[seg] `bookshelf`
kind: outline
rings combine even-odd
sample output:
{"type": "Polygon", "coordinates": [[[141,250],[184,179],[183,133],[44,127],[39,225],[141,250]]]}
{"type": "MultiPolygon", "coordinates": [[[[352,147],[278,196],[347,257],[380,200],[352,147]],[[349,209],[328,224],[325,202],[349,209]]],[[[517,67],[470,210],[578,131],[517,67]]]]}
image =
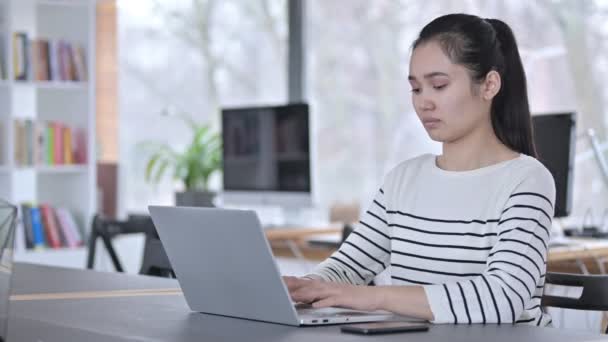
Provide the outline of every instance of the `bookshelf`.
{"type": "MultiPolygon", "coordinates": [[[[0,81],[0,196],[13,203],[47,204],[53,207],[66,209],[73,215],[78,227],[85,237],[96,209],[95,110],[95,34],[96,0],[0,0],[0,65],[4,71],[0,81]],[[30,134],[22,139],[22,132],[15,122],[27,122],[44,127],[50,123],[58,123],[62,140],[66,131],[80,131],[82,138],[80,144],[84,158],[71,161],[66,157],[73,141],[68,139],[60,143],[61,158],[33,157],[33,150],[46,151],[30,134]],[[15,32],[27,35],[27,46],[33,50],[28,60],[30,72],[26,77],[20,77],[24,69],[14,66],[24,60],[14,41],[15,32]],[[44,49],[37,46],[38,41],[47,42],[47,58],[31,61],[44,49]],[[69,68],[63,65],[65,55],[71,56],[69,68]],[[48,67],[38,67],[40,60],[47,61],[48,67]],[[50,55],[53,51],[57,51],[53,66],[50,55]],[[21,150],[30,158],[24,164],[21,150]],[[22,150],[23,141],[33,146],[22,150]],[[45,70],[46,76],[40,77],[39,70],[45,70]]],[[[85,268],[86,247],[26,249],[24,242],[16,242],[15,260],[59,266],[85,268]]],[[[19,225],[17,237],[23,239],[23,225],[19,225]]]]}

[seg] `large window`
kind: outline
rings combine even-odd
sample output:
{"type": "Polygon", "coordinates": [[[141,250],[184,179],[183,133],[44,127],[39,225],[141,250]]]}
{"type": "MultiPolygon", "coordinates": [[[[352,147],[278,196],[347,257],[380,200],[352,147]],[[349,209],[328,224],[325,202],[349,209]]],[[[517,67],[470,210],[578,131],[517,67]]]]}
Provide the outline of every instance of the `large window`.
{"type": "Polygon", "coordinates": [[[308,2],[308,47],[308,91],[317,119],[316,139],[318,148],[317,173],[319,195],[324,204],[339,200],[360,200],[365,207],[371,196],[377,189],[387,171],[401,161],[423,153],[440,153],[440,145],[430,140],[416,116],[411,103],[410,87],[407,81],[411,44],[423,26],[439,15],[455,12],[464,12],[503,20],[512,26],[518,40],[528,79],[530,100],[533,113],[576,109],[576,94],[562,31],[557,20],[542,2],[518,1],[489,2],[485,1],[435,1],[431,2],[405,1],[326,0],[308,2]]]}
{"type": "MultiPolygon", "coordinates": [[[[287,33],[285,0],[242,1],[238,0],[155,1],[143,0],[119,0],[120,149],[122,208],[131,211],[144,211],[149,203],[172,204],[174,192],[179,185],[167,177],[157,186],[144,182],[145,163],[150,154],[145,152],[145,141],[167,142],[178,148],[191,138],[189,127],[171,114],[188,113],[194,120],[211,122],[219,129],[219,107],[261,103],[284,103],[286,99],[286,41],[287,33]]],[[[214,188],[218,189],[221,181],[217,178],[211,181],[214,188]]]]}
{"type": "MultiPolygon", "coordinates": [[[[528,79],[530,100],[533,113],[577,110],[579,134],[593,127],[602,141],[606,140],[604,112],[606,91],[599,86],[607,71],[608,55],[604,45],[606,8],[602,1],[436,1],[423,3],[412,0],[305,0],[305,51],[307,88],[305,97],[311,104],[314,156],[314,191],[321,207],[336,201],[358,200],[365,206],[388,170],[401,161],[425,152],[440,153],[440,145],[429,139],[413,111],[407,79],[411,43],[423,26],[438,15],[454,12],[465,12],[504,20],[512,26],[518,40],[528,79]]],[[[287,100],[287,2],[272,0],[247,1],[227,0],[161,1],[119,0],[120,54],[120,137],[124,208],[131,210],[143,209],[147,203],[171,203],[176,184],[167,179],[156,187],[143,181],[146,156],[138,144],[146,140],[166,141],[174,145],[185,144],[190,137],[187,127],[177,119],[160,114],[186,112],[198,120],[218,123],[218,108],[222,106],[283,103],[287,100]]],[[[581,217],[591,207],[597,220],[608,203],[604,184],[586,139],[579,139],[575,178],[574,217],[581,217]]],[[[214,186],[219,189],[219,179],[214,179],[214,186]]]]}

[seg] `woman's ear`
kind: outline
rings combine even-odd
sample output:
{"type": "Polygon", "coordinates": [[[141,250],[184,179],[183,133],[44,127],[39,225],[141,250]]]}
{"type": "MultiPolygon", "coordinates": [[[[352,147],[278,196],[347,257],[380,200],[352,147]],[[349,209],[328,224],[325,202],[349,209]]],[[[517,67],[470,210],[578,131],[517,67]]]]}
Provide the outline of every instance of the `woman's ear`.
{"type": "Polygon", "coordinates": [[[501,88],[501,77],[499,73],[495,70],[491,70],[486,76],[481,88],[482,92],[482,96],[485,100],[489,101],[493,99],[497,95],[501,88]]]}

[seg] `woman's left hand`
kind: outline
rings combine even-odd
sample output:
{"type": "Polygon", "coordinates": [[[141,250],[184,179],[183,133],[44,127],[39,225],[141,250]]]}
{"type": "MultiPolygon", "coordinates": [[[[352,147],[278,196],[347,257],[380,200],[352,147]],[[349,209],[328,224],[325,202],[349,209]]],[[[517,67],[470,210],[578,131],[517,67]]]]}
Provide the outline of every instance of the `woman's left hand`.
{"type": "Polygon", "coordinates": [[[370,311],[379,310],[381,301],[381,291],[379,287],[361,286],[326,282],[319,280],[297,279],[293,287],[297,289],[289,294],[295,302],[310,303],[316,308],[329,307],[340,307],[358,310],[370,311]]]}

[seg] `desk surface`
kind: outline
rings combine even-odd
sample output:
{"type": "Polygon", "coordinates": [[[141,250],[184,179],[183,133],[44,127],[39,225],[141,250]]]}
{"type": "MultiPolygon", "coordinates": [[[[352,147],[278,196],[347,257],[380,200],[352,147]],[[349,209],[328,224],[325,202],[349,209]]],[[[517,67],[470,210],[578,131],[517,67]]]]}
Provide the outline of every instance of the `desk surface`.
{"type": "MultiPolygon", "coordinates": [[[[9,327],[9,334],[21,337],[25,334],[31,338],[14,338],[18,341],[33,340],[32,336],[44,337],[44,341],[78,340],[80,336],[90,335],[94,337],[103,336],[106,340],[171,341],[306,341],[369,341],[369,337],[341,334],[338,327],[334,326],[300,328],[196,313],[190,311],[182,295],[173,293],[148,296],[47,300],[11,301],[11,315],[13,320],[31,320],[42,324],[27,327],[27,332],[23,323],[14,324],[9,327]],[[58,333],[58,327],[64,327],[63,335],[58,333]],[[45,334],[45,328],[53,332],[45,334]]],[[[14,281],[15,292],[20,295],[38,293],[55,293],[63,291],[111,291],[129,289],[161,289],[179,286],[175,280],[141,276],[56,268],[17,263],[14,281]]],[[[601,335],[592,335],[537,327],[502,325],[473,325],[469,326],[437,325],[431,327],[430,332],[387,335],[383,336],[383,341],[438,341],[447,340],[451,342],[468,341],[512,341],[516,340],[548,342],[573,341],[596,341],[606,339],[601,335]]]]}

